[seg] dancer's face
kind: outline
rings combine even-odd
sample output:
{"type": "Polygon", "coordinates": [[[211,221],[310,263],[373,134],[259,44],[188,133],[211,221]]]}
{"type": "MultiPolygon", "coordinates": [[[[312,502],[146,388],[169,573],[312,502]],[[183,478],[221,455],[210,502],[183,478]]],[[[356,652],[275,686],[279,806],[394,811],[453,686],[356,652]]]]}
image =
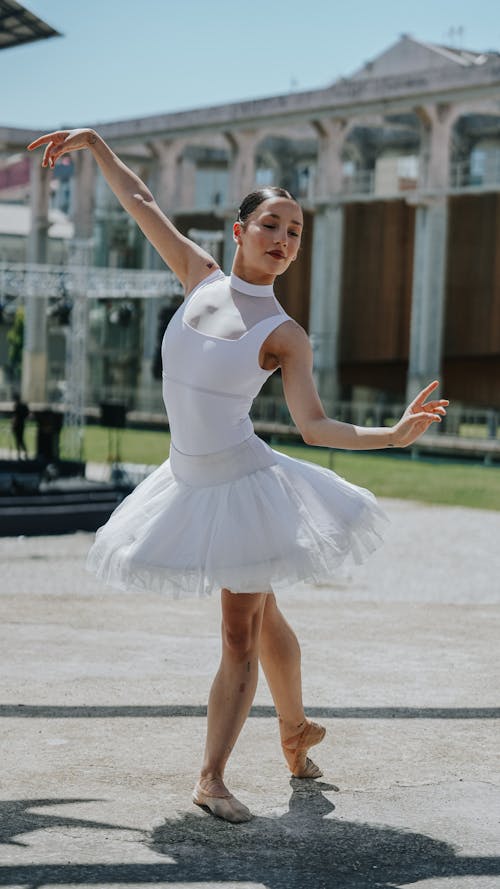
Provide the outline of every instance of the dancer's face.
{"type": "Polygon", "coordinates": [[[238,246],[238,254],[235,260],[235,273],[238,274],[237,267],[245,272],[245,277],[253,276],[256,283],[270,283],[277,275],[281,275],[297,257],[300,245],[303,222],[302,210],[295,201],[280,197],[274,197],[266,200],[259,205],[248,218],[244,224],[236,222],[234,226],[234,236],[238,246]]]}

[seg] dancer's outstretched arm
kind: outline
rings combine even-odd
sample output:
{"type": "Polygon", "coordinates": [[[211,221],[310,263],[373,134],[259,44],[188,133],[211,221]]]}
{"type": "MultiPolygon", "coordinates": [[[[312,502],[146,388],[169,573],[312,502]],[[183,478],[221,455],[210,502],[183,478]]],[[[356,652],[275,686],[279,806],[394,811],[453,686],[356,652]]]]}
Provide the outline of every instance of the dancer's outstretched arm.
{"type": "Polygon", "coordinates": [[[405,447],[411,444],[427,430],[432,423],[441,421],[446,414],[446,407],[449,403],[446,398],[425,402],[440,383],[435,380],[422,390],[405,410],[400,420],[392,427],[362,427],[338,421],[327,417],[316,388],[312,371],[313,367],[312,350],[308,337],[303,328],[293,322],[286,322],[276,330],[269,350],[277,357],[281,367],[284,393],[291,415],[305,442],[312,445],[353,450],[379,449],[389,447],[405,447]]]}
{"type": "Polygon", "coordinates": [[[150,191],[142,180],[119,159],[106,143],[94,130],[84,128],[58,131],[43,135],[28,146],[28,151],[46,145],[41,166],[53,168],[57,160],[67,152],[84,149],[90,150],[108,184],[124,208],[135,220],[149,241],[180,280],[188,294],[198,282],[217,268],[215,260],[200,247],[181,234],[160,209],[150,191]]]}

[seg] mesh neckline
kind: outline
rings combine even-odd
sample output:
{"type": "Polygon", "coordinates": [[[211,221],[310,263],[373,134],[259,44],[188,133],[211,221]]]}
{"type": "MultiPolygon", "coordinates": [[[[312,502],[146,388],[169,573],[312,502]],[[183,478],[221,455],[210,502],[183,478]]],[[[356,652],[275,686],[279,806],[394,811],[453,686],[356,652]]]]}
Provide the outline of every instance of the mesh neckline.
{"type": "Polygon", "coordinates": [[[273,286],[272,284],[262,285],[253,284],[243,280],[231,272],[230,279],[230,287],[239,292],[252,296],[263,297],[274,296],[273,286]]]}

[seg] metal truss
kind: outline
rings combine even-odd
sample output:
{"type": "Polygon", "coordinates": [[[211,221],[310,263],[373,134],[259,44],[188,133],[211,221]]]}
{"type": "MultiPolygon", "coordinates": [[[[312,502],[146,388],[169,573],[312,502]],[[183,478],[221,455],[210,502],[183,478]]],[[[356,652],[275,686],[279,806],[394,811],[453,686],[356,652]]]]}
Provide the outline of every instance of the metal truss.
{"type": "Polygon", "coordinates": [[[149,271],[122,269],[99,268],[83,264],[62,266],[56,265],[12,263],[0,262],[0,299],[4,302],[15,300],[22,302],[27,298],[48,298],[67,297],[71,299],[80,289],[82,275],[86,281],[86,294],[87,298],[106,299],[133,299],[170,297],[182,295],[183,291],[181,284],[171,271],[149,271]]]}
{"type": "Polygon", "coordinates": [[[85,393],[88,306],[90,299],[118,299],[170,298],[184,294],[182,286],[171,271],[147,271],[101,268],[92,267],[88,262],[92,245],[87,242],[75,242],[73,246],[69,265],[62,266],[31,264],[0,263],[0,306],[5,316],[13,315],[16,309],[34,299],[50,299],[61,304],[61,308],[66,311],[69,321],[66,337],[65,390],[64,405],[64,451],[66,456],[73,459],[82,459],[85,393]]]}

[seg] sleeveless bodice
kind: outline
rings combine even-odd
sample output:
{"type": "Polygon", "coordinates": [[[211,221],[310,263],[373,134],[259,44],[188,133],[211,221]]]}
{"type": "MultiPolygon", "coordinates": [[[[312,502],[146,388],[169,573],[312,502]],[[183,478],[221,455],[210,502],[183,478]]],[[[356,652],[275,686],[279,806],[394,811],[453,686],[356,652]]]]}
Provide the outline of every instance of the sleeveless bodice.
{"type": "Polygon", "coordinates": [[[168,326],[162,344],[163,392],[172,434],[169,457],[123,500],[97,536],[86,564],[102,580],[121,589],[132,589],[147,593],[172,591],[176,595],[204,595],[224,589],[237,593],[276,593],[297,583],[329,585],[349,554],[358,563],[375,548],[380,539],[378,527],[382,514],[370,492],[349,483],[323,467],[277,452],[255,434],[249,416],[251,402],[272,372],[259,367],[259,356],[270,333],[289,318],[275,299],[272,287],[251,285],[235,277],[227,278],[218,270],[202,282],[181,305],[168,326]]]}
{"type": "Polygon", "coordinates": [[[177,450],[188,455],[212,454],[240,443],[252,435],[253,427],[249,415],[251,404],[267,378],[274,372],[259,367],[259,355],[262,344],[274,329],[291,318],[284,311],[274,296],[271,285],[252,285],[233,275],[227,277],[219,269],[198,285],[179,308],[168,325],[162,342],[163,397],[169,420],[172,442],[177,450]]]}

